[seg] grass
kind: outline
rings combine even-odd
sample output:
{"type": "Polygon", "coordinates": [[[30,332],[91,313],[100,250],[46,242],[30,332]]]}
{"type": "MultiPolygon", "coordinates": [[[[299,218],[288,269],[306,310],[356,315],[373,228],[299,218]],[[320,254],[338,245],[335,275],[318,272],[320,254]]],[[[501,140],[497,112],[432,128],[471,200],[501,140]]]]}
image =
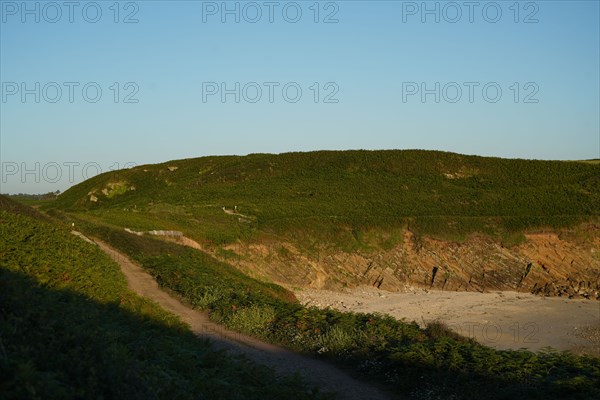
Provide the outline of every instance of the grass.
{"type": "Polygon", "coordinates": [[[34,210],[0,196],[0,397],[4,399],[77,399],[85,398],[174,399],[216,398],[223,399],[318,399],[326,396],[311,394],[297,379],[278,379],[270,369],[257,366],[240,357],[234,359],[212,349],[207,341],[199,340],[176,317],[129,291],[118,266],[96,247],[81,240],[34,210]]]}
{"type": "Polygon", "coordinates": [[[521,398],[551,399],[555,398],[588,399],[600,397],[600,359],[552,351],[539,352],[494,350],[458,335],[440,323],[432,323],[423,330],[414,323],[406,323],[380,314],[344,313],[329,309],[306,308],[297,303],[291,294],[282,288],[251,279],[237,272],[231,267],[199,251],[147,237],[139,237],[109,226],[100,226],[81,222],[83,228],[109,242],[136,260],[164,286],[177,293],[199,308],[208,310],[212,319],[231,328],[303,353],[323,357],[388,386],[398,393],[418,398],[425,392],[428,398],[474,398],[484,396],[490,399],[521,398]]]}
{"type": "MultiPolygon", "coordinates": [[[[208,310],[212,319],[227,326],[303,353],[324,357],[392,387],[396,392],[416,398],[570,398],[577,399],[600,398],[600,359],[556,352],[498,351],[459,336],[437,323],[424,329],[383,315],[350,313],[301,307],[289,291],[278,286],[252,279],[205,253],[155,239],[127,234],[122,228],[180,230],[203,245],[219,247],[237,241],[291,243],[307,254],[323,254],[331,249],[366,252],[392,248],[403,240],[403,232],[410,230],[418,241],[425,236],[461,242],[475,233],[492,237],[509,247],[524,242],[524,231],[558,229],[597,220],[600,215],[600,165],[596,163],[497,159],[419,150],[413,151],[360,151],[264,154],[187,159],[103,174],[75,186],[42,208],[57,216],[65,215],[90,234],[104,239],[142,265],[160,283],[199,308],[208,310]],[[117,183],[124,189],[110,197],[102,193],[117,183]],[[245,216],[226,214],[223,207],[245,216]],[[93,194],[99,201],[89,201],[93,194]]],[[[290,255],[288,247],[275,247],[281,259],[290,255]]]]}
{"type": "Polygon", "coordinates": [[[177,229],[196,240],[216,245],[231,243],[237,240],[257,240],[266,235],[274,235],[294,243],[308,244],[317,242],[347,250],[389,246],[394,244],[393,232],[407,226],[417,234],[460,240],[475,232],[484,233],[499,238],[539,227],[561,228],[600,216],[600,165],[595,163],[498,159],[429,151],[323,151],[319,152],[210,157],[174,161],[102,174],[73,187],[45,207],[85,213],[99,221],[133,229],[177,229]],[[246,219],[224,213],[221,207],[235,207],[246,219]],[[110,196],[102,194],[117,183],[122,191],[110,196]],[[389,241],[372,240],[376,231],[389,236],[389,241]],[[90,193],[99,197],[97,202],[89,201],[90,193]]]}
{"type": "Polygon", "coordinates": [[[229,318],[228,323],[229,327],[238,331],[249,333],[256,336],[260,336],[263,330],[269,329],[271,324],[275,321],[276,313],[273,307],[269,306],[250,305],[252,306],[243,307],[239,309],[229,318]]]}

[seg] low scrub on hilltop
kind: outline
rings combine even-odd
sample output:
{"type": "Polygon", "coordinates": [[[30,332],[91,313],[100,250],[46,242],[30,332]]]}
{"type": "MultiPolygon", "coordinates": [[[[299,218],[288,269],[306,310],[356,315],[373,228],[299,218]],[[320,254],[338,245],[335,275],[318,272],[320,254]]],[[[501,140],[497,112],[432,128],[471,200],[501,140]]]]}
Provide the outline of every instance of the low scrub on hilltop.
{"type": "Polygon", "coordinates": [[[556,227],[570,226],[600,214],[600,165],[580,162],[544,161],[490,158],[431,151],[335,151],[237,156],[205,157],[137,167],[99,175],[69,189],[46,207],[75,211],[86,211],[105,222],[139,229],[177,229],[196,239],[219,244],[248,238],[262,231],[294,239],[305,236],[315,237],[343,247],[360,239],[358,233],[373,228],[388,230],[408,225],[414,233],[454,238],[477,232],[498,236],[535,227],[556,227]]]}

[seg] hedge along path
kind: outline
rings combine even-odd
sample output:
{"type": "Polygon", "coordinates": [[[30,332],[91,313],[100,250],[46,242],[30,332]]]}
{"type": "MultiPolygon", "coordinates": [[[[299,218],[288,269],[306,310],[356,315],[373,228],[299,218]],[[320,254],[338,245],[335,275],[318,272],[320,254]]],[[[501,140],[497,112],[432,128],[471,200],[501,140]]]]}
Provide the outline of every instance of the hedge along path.
{"type": "Polygon", "coordinates": [[[203,312],[190,307],[160,288],[158,284],[153,277],[125,255],[99,239],[90,239],[77,231],[71,232],[83,239],[93,242],[112,259],[117,262],[126,278],[129,288],[139,295],[152,300],[160,305],[164,309],[178,316],[182,321],[190,326],[191,331],[199,337],[209,339],[215,348],[225,350],[234,355],[243,355],[254,362],[270,367],[280,376],[290,376],[298,373],[307,384],[318,387],[322,392],[331,392],[337,394],[336,399],[361,400],[375,400],[392,399],[397,397],[367,383],[356,380],[345,372],[326,362],[297,354],[288,350],[240,333],[232,331],[210,320],[207,312],[203,312]]]}

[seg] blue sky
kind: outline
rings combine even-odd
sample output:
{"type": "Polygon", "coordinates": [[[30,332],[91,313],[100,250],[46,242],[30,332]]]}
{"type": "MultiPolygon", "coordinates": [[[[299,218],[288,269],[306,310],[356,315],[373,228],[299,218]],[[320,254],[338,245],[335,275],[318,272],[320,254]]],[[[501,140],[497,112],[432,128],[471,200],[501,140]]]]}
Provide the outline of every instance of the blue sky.
{"type": "Polygon", "coordinates": [[[29,13],[23,11],[23,2],[1,1],[0,61],[2,89],[0,125],[1,191],[36,193],[66,188],[97,172],[129,165],[216,154],[238,154],[335,149],[432,149],[507,158],[580,159],[600,158],[599,1],[475,2],[471,9],[462,2],[345,1],[331,2],[226,2],[227,14],[223,2],[173,1],[104,2],[75,2],[71,11],[61,2],[26,2],[29,13]]]}

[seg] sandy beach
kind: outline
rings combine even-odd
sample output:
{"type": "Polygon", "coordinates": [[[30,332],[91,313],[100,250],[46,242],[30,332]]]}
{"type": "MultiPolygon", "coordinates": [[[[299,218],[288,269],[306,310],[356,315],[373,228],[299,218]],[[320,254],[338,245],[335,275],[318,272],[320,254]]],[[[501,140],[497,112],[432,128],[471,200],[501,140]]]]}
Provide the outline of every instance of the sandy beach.
{"type": "Polygon", "coordinates": [[[362,287],[339,292],[308,289],[296,291],[296,295],[301,302],[309,306],[330,307],[343,311],[370,312],[386,313],[396,318],[410,322],[414,321],[423,327],[429,321],[439,320],[445,322],[451,329],[463,335],[477,339],[480,343],[499,349],[512,349],[525,348],[535,351],[550,346],[557,350],[569,350],[577,353],[600,354],[600,302],[580,299],[546,298],[524,293],[510,292],[496,292],[490,293],[438,291],[414,289],[404,293],[389,292],[367,287],[362,287]]]}

